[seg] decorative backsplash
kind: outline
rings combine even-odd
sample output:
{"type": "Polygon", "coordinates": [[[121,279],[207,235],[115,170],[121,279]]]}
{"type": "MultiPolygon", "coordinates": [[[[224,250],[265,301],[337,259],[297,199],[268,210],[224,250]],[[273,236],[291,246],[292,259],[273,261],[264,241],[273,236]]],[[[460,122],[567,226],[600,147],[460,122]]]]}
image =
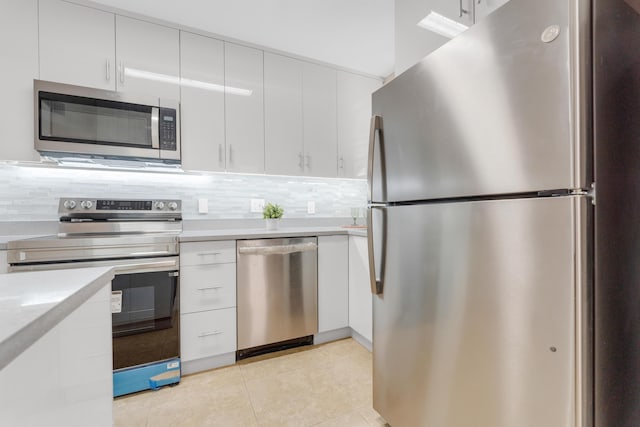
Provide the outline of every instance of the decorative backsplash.
{"type": "Polygon", "coordinates": [[[350,207],[364,207],[366,203],[366,181],[361,180],[216,173],[201,173],[155,172],[68,168],[52,166],[29,166],[9,164],[0,164],[0,221],[57,221],[58,199],[63,197],[120,198],[174,198],[183,200],[183,219],[227,219],[262,218],[261,213],[250,213],[251,199],[261,199],[284,206],[285,218],[327,218],[350,217],[350,207]],[[198,214],[198,199],[208,199],[208,214],[198,214]],[[315,202],[315,214],[307,214],[307,204],[310,200],[315,202]]]}

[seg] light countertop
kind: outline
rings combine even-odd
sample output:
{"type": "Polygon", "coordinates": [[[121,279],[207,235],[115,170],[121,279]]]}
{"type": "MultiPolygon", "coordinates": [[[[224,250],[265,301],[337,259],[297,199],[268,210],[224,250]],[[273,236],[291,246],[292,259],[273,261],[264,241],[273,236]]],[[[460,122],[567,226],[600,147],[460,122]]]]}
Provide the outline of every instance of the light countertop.
{"type": "Polygon", "coordinates": [[[0,370],[31,345],[50,330],[114,278],[114,273],[112,267],[94,267],[77,269],[0,274],[0,370]]]}
{"type": "MultiPolygon", "coordinates": [[[[224,229],[203,229],[183,231],[179,236],[180,242],[190,242],[220,240],[271,238],[307,236],[334,235],[353,235],[366,237],[367,233],[366,227],[327,226],[312,226],[310,227],[281,227],[277,230],[271,231],[264,228],[246,228],[224,229]]],[[[0,237],[0,250],[6,250],[8,241],[22,240],[31,238],[45,237],[41,235],[6,235],[0,237]]]]}
{"type": "Polygon", "coordinates": [[[179,238],[181,242],[190,242],[220,240],[253,239],[268,238],[298,237],[311,236],[334,235],[349,235],[366,236],[367,231],[366,228],[360,228],[338,227],[335,226],[331,227],[282,227],[277,230],[267,230],[264,228],[222,229],[208,230],[191,230],[182,232],[179,238]]]}

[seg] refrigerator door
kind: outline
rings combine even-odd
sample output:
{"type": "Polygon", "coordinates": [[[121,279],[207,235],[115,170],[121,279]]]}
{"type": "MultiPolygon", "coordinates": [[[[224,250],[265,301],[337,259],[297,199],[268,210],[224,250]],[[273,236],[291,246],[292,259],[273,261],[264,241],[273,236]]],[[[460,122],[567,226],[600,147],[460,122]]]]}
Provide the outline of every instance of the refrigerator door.
{"type": "Polygon", "coordinates": [[[530,426],[564,427],[589,425],[589,384],[590,360],[589,297],[590,281],[586,265],[591,205],[584,196],[555,197],[398,206],[376,209],[379,217],[383,211],[387,229],[374,228],[373,234],[386,233],[386,256],[381,294],[373,296],[373,407],[394,427],[416,426],[449,427],[487,426],[496,427],[530,426]]]}
{"type": "Polygon", "coordinates": [[[589,51],[584,34],[588,28],[588,7],[581,6],[586,1],[528,0],[512,0],[381,88],[373,94],[373,115],[381,117],[381,131],[372,140],[376,145],[374,152],[386,168],[386,173],[375,169],[372,202],[396,202],[590,187],[591,181],[591,158],[587,131],[589,112],[589,51]],[[379,191],[384,187],[378,180],[386,182],[386,196],[379,191]],[[385,147],[380,149],[381,134],[385,147]]]}

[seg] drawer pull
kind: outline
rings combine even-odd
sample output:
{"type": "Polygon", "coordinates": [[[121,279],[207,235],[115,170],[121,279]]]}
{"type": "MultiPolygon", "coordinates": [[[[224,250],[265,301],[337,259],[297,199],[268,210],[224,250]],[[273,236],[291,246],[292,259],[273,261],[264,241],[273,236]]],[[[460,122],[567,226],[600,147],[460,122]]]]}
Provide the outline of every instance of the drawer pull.
{"type": "Polygon", "coordinates": [[[201,291],[212,290],[221,289],[224,287],[220,286],[215,286],[211,287],[197,288],[197,290],[201,291]]]}
{"type": "Polygon", "coordinates": [[[198,335],[199,338],[203,338],[209,336],[218,335],[224,333],[221,331],[217,330],[215,331],[204,333],[202,333],[198,335]]]}
{"type": "Polygon", "coordinates": [[[222,253],[220,252],[201,252],[196,255],[203,256],[210,256],[208,255],[214,256],[219,255],[222,253]]]}

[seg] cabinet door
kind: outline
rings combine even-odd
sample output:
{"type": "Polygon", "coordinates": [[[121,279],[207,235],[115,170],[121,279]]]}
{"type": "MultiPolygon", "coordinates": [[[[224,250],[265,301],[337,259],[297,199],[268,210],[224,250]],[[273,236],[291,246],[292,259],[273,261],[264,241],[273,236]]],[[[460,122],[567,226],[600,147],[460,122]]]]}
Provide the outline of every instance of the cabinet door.
{"type": "Polygon", "coordinates": [[[318,332],[325,332],[349,326],[349,249],[348,236],[318,236],[318,332]]]}
{"type": "Polygon", "coordinates": [[[302,175],[304,171],[305,156],[303,152],[302,111],[302,62],[294,59],[265,52],[264,58],[265,158],[265,171],[270,174],[291,175],[302,175]]]}
{"type": "Polygon", "coordinates": [[[40,79],[45,80],[109,90],[115,90],[115,15],[113,14],[59,0],[40,0],[39,9],[40,79]]]}
{"type": "Polygon", "coordinates": [[[186,32],[180,32],[181,108],[181,123],[182,165],[185,170],[218,171],[225,171],[224,89],[224,46],[222,41],[186,32]]]}
{"type": "MultiPolygon", "coordinates": [[[[468,26],[474,25],[474,2],[479,0],[429,0],[424,4],[429,4],[431,11],[435,12],[447,18],[468,26]]],[[[423,18],[421,16],[418,21],[423,18]]]]}
{"type": "Polygon", "coordinates": [[[180,310],[182,314],[197,312],[215,309],[227,308],[236,306],[236,263],[228,263],[226,264],[212,264],[196,266],[190,266],[182,267],[180,272],[181,276],[180,287],[180,310]]]}
{"type": "Polygon", "coordinates": [[[366,178],[368,150],[369,126],[371,115],[371,93],[381,85],[381,81],[346,72],[338,71],[337,82],[337,114],[339,161],[339,176],[349,178],[366,178]]]}
{"type": "Polygon", "coordinates": [[[225,113],[227,156],[227,170],[233,172],[264,173],[264,137],[263,92],[263,51],[229,43],[225,43],[225,113]]]}
{"type": "Polygon", "coordinates": [[[350,236],[349,239],[349,326],[356,332],[368,340],[372,341],[372,295],[370,290],[367,241],[366,237],[350,236]]]}
{"type": "Polygon", "coordinates": [[[312,176],[337,177],[337,132],[336,101],[336,71],[330,68],[305,62],[303,68],[303,124],[305,164],[305,174],[312,176]]]}
{"type": "Polygon", "coordinates": [[[2,63],[2,77],[0,81],[0,93],[2,93],[2,103],[0,103],[0,160],[25,160],[30,161],[39,159],[39,155],[34,149],[34,117],[33,94],[33,79],[38,78],[38,56],[37,23],[38,17],[37,0],[25,0],[21,1],[3,0],[0,4],[1,9],[0,18],[0,56],[2,63]]]}
{"type": "Polygon", "coordinates": [[[6,250],[0,250],[0,273],[6,273],[8,268],[7,259],[7,254],[6,250]]]}
{"type": "Polygon", "coordinates": [[[197,359],[233,352],[236,350],[236,308],[226,308],[228,309],[214,310],[181,315],[181,357],[184,362],[197,359]]]}
{"type": "Polygon", "coordinates": [[[177,101],[180,99],[179,76],[179,34],[178,30],[118,15],[116,19],[116,45],[118,73],[117,91],[141,94],[177,101]]]}
{"type": "Polygon", "coordinates": [[[478,22],[491,13],[509,1],[510,0],[475,0],[475,22],[478,22]]]}

